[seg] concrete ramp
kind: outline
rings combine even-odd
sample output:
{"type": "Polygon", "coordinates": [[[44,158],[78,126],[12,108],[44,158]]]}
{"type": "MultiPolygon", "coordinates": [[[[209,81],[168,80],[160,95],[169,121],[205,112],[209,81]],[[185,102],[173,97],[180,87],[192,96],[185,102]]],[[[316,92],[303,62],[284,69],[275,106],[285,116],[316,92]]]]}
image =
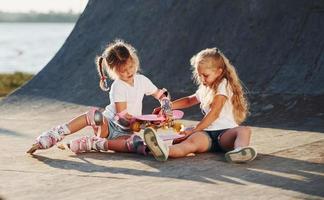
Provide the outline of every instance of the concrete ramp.
{"type": "MultiPolygon", "coordinates": [[[[303,123],[316,121],[316,124],[324,124],[324,86],[324,1],[313,0],[257,1],[194,0],[182,1],[170,0],[152,1],[140,0],[136,1],[90,0],[86,8],[66,42],[55,56],[34,79],[10,96],[5,102],[16,103],[46,99],[89,105],[104,106],[109,102],[108,96],[99,90],[97,74],[94,59],[104,48],[106,43],[120,37],[132,44],[137,48],[141,63],[142,73],[148,76],[160,87],[168,88],[174,98],[193,93],[197,87],[192,83],[189,61],[192,55],[207,47],[219,47],[229,58],[236,67],[242,80],[247,88],[251,103],[251,116],[248,123],[253,124],[270,126],[284,120],[285,124],[292,122],[303,123]]],[[[186,111],[187,117],[193,119],[200,118],[199,109],[186,111]]],[[[148,99],[145,112],[149,112],[154,104],[148,99]]]]}

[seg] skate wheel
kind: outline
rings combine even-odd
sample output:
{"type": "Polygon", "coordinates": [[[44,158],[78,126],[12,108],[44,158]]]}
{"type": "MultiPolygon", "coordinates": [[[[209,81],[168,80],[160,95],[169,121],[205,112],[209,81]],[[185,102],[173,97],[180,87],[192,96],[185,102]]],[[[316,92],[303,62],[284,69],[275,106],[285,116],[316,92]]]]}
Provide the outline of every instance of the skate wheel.
{"type": "Polygon", "coordinates": [[[178,133],[183,129],[184,125],[181,123],[178,122],[173,124],[173,129],[176,130],[174,131],[178,133]]]}
{"type": "Polygon", "coordinates": [[[65,144],[59,144],[61,145],[57,145],[57,149],[58,148],[62,150],[65,150],[66,149],[64,145],[65,144]]]}
{"type": "Polygon", "coordinates": [[[33,144],[32,146],[26,153],[32,154],[37,150],[39,149],[39,145],[37,144],[33,144]]]}
{"type": "Polygon", "coordinates": [[[135,121],[135,122],[131,124],[131,130],[134,132],[139,132],[141,129],[141,123],[137,121],[135,121]]]}

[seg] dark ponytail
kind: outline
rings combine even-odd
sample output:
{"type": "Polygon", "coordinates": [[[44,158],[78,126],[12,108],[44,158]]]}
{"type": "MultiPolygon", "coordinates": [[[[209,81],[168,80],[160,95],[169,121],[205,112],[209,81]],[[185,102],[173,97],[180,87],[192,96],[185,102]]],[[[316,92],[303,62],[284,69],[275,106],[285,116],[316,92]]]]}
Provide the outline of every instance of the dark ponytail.
{"type": "Polygon", "coordinates": [[[104,72],[103,67],[103,62],[104,58],[101,56],[97,58],[97,68],[99,75],[100,79],[99,84],[100,88],[104,91],[109,91],[110,88],[109,88],[107,80],[107,77],[104,72]]]}

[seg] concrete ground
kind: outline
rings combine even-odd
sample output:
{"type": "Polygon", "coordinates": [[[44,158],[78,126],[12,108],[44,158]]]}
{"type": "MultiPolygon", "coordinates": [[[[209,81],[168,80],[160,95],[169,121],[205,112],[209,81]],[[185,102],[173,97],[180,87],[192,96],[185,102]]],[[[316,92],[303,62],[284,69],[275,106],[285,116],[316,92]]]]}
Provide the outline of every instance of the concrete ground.
{"type": "MultiPolygon", "coordinates": [[[[153,157],[146,157],[134,154],[109,152],[105,153],[91,153],[76,155],[68,150],[64,151],[57,148],[36,152],[33,157],[25,153],[36,137],[43,131],[53,126],[67,121],[85,111],[86,107],[75,105],[55,105],[44,107],[40,104],[35,106],[31,105],[24,105],[2,106],[0,110],[0,164],[0,199],[12,200],[19,199],[115,199],[324,199],[324,133],[318,132],[299,131],[252,127],[253,132],[252,145],[258,149],[259,154],[254,162],[247,164],[230,164],[225,162],[222,154],[207,153],[179,159],[171,159],[163,163],[155,161],[153,157]]],[[[87,128],[79,133],[83,134],[91,134],[91,129],[87,128]]],[[[197,122],[183,120],[184,125],[197,122]]],[[[67,140],[81,134],[68,136],[67,140]]]]}

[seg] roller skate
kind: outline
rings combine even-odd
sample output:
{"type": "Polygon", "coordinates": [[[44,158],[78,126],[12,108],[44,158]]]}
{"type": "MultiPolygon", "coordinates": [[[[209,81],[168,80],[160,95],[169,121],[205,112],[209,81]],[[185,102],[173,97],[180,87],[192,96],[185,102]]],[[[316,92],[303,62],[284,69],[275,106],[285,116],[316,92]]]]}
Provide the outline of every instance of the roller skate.
{"type": "Polygon", "coordinates": [[[67,126],[68,125],[60,125],[56,127],[51,129],[50,130],[43,133],[39,136],[37,137],[35,142],[32,146],[27,152],[27,153],[32,154],[37,150],[40,149],[46,149],[50,148],[56,144],[60,141],[67,135],[71,132],[70,131],[67,126]]]}
{"type": "Polygon", "coordinates": [[[126,142],[127,150],[128,148],[129,152],[133,152],[139,154],[141,154],[145,156],[147,155],[149,150],[147,146],[145,145],[143,139],[138,135],[134,134],[129,138],[128,138],[126,142]]]}
{"type": "Polygon", "coordinates": [[[82,153],[94,151],[108,151],[108,141],[106,138],[102,138],[95,136],[84,136],[70,141],[67,145],[68,148],[73,152],[77,154],[82,153]]]}

